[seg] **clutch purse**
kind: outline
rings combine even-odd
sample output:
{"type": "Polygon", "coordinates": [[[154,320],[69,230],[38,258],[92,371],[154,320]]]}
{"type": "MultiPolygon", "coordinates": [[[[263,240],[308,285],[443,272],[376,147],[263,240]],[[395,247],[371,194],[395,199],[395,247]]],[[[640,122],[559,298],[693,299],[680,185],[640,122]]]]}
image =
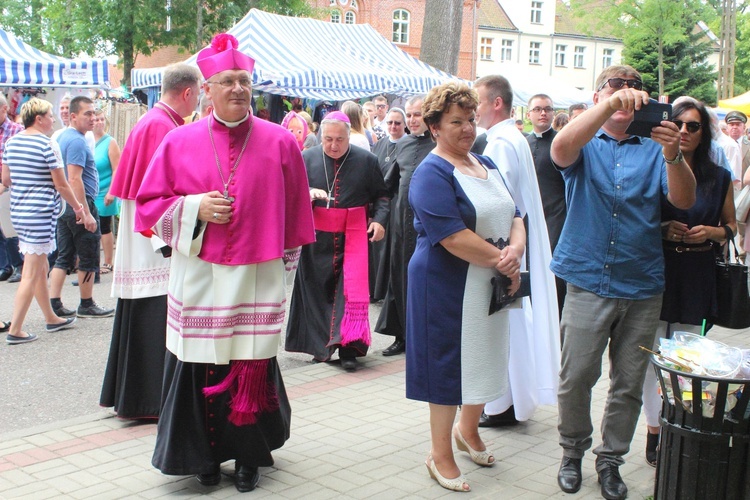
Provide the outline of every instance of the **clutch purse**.
{"type": "Polygon", "coordinates": [[[507,306],[519,298],[531,295],[530,275],[528,271],[520,272],[520,286],[517,292],[513,295],[508,294],[508,288],[511,284],[511,279],[504,275],[495,276],[491,280],[492,291],[488,315],[491,315],[507,306]]]}

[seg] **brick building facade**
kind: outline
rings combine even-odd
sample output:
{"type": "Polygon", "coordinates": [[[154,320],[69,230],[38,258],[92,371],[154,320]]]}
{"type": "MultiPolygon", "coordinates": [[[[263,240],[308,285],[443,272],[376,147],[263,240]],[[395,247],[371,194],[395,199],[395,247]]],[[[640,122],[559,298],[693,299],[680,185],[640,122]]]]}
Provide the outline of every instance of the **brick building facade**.
{"type": "MultiPolygon", "coordinates": [[[[314,7],[330,11],[329,16],[322,18],[327,21],[354,24],[368,23],[384,37],[412,56],[419,58],[426,0],[307,0],[314,7]]],[[[479,2],[474,0],[464,0],[461,38],[457,76],[468,79],[473,79],[476,56],[475,40],[476,32],[474,28],[479,2]]]]}

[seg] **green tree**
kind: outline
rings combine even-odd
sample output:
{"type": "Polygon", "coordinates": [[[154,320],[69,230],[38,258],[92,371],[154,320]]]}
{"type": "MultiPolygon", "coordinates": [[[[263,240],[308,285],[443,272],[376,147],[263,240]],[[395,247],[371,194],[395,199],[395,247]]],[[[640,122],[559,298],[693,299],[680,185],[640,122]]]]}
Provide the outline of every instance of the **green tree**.
{"type": "Polygon", "coordinates": [[[640,57],[653,61],[650,66],[654,69],[655,86],[658,90],[658,95],[665,95],[667,82],[664,74],[668,69],[668,62],[665,58],[671,48],[689,42],[695,23],[708,8],[701,0],[571,0],[570,5],[580,17],[582,28],[587,31],[596,31],[620,38],[625,41],[626,49],[631,51],[631,62],[637,61],[640,57]],[[629,44],[634,44],[641,40],[650,40],[650,52],[640,52],[636,58],[636,48],[630,48],[629,44]]]}
{"type": "Polygon", "coordinates": [[[29,3],[8,1],[2,3],[0,9],[0,27],[16,36],[21,33],[25,33],[24,41],[40,49],[44,47],[44,43],[42,38],[43,24],[43,12],[44,8],[42,0],[31,0],[29,3]]]}
{"type": "Polygon", "coordinates": [[[747,56],[750,52],[750,12],[746,11],[737,13],[737,21],[736,54],[742,55],[736,59],[734,84],[735,96],[750,91],[750,60],[747,56]]]}
{"type": "Polygon", "coordinates": [[[662,93],[658,91],[659,65],[657,43],[654,37],[641,37],[636,33],[626,33],[624,39],[625,48],[623,52],[624,62],[634,67],[641,73],[645,89],[651,91],[652,97],[656,98],[660,95],[668,95],[671,101],[683,95],[688,95],[712,105],[716,104],[716,91],[714,85],[716,77],[715,68],[706,61],[713,48],[712,44],[702,31],[696,31],[695,27],[698,20],[696,16],[687,14],[683,19],[683,28],[687,36],[683,39],[663,47],[662,75],[664,82],[662,93]]]}

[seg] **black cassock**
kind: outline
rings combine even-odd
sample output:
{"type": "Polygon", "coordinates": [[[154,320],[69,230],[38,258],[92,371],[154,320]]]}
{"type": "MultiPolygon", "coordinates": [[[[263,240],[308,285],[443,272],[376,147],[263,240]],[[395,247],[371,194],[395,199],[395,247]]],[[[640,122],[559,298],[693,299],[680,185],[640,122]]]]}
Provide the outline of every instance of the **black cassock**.
{"type": "MultiPolygon", "coordinates": [[[[384,226],[386,229],[386,235],[381,241],[369,243],[369,273],[370,297],[372,301],[379,301],[385,298],[390,278],[390,248],[391,244],[390,233],[388,226],[384,226]]],[[[385,177],[395,158],[396,142],[391,142],[390,137],[377,141],[372,151],[376,156],[382,173],[385,177]]]]}
{"type": "MultiPolygon", "coordinates": [[[[343,272],[345,233],[330,233],[316,230],[316,242],[303,247],[294,284],[286,333],[285,350],[292,352],[304,352],[321,361],[329,360],[341,343],[340,326],[344,311],[344,287],[343,272]]],[[[385,227],[388,218],[389,200],[383,176],[376,156],[360,147],[350,146],[349,153],[336,160],[325,156],[325,168],[322,145],[303,151],[310,188],[318,188],[332,194],[331,208],[347,208],[371,206],[367,221],[377,222],[385,227]]],[[[346,345],[349,356],[366,356],[368,346],[358,341],[346,345]]],[[[327,202],[318,200],[312,206],[326,208],[327,202]]]]}
{"type": "Polygon", "coordinates": [[[396,158],[386,175],[386,184],[394,193],[391,205],[392,209],[388,228],[391,245],[390,260],[390,278],[388,288],[381,312],[375,327],[375,331],[382,334],[394,336],[398,339],[404,340],[406,320],[406,299],[408,263],[415,249],[417,234],[413,226],[414,215],[408,200],[409,186],[413,173],[422,161],[434,148],[436,143],[426,134],[421,136],[406,135],[398,141],[395,153],[396,158]]]}

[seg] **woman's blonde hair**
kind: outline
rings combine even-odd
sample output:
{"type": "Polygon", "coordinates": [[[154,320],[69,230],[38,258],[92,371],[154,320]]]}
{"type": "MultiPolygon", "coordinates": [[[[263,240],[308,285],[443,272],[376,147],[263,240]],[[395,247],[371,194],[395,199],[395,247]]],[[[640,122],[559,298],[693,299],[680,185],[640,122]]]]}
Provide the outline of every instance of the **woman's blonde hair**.
{"type": "Polygon", "coordinates": [[[110,125],[110,121],[105,112],[103,109],[95,109],[95,116],[97,116],[104,115],[105,121],[104,133],[108,133],[108,132],[110,125]]]}
{"type": "Polygon", "coordinates": [[[422,116],[425,124],[429,127],[438,123],[441,119],[443,114],[448,111],[452,104],[457,104],[462,110],[476,110],[478,103],[478,98],[477,93],[466,84],[454,82],[449,82],[432,88],[424,98],[422,106],[422,116]]]}
{"type": "Polygon", "coordinates": [[[356,133],[364,135],[365,131],[362,122],[362,109],[360,105],[352,101],[348,101],[343,103],[341,107],[341,111],[345,113],[349,119],[351,123],[351,130],[356,133]]]}
{"type": "Polygon", "coordinates": [[[53,109],[53,105],[48,101],[34,97],[22,105],[21,109],[21,113],[22,122],[25,128],[31,128],[35,123],[36,117],[45,115],[53,109]]]}

